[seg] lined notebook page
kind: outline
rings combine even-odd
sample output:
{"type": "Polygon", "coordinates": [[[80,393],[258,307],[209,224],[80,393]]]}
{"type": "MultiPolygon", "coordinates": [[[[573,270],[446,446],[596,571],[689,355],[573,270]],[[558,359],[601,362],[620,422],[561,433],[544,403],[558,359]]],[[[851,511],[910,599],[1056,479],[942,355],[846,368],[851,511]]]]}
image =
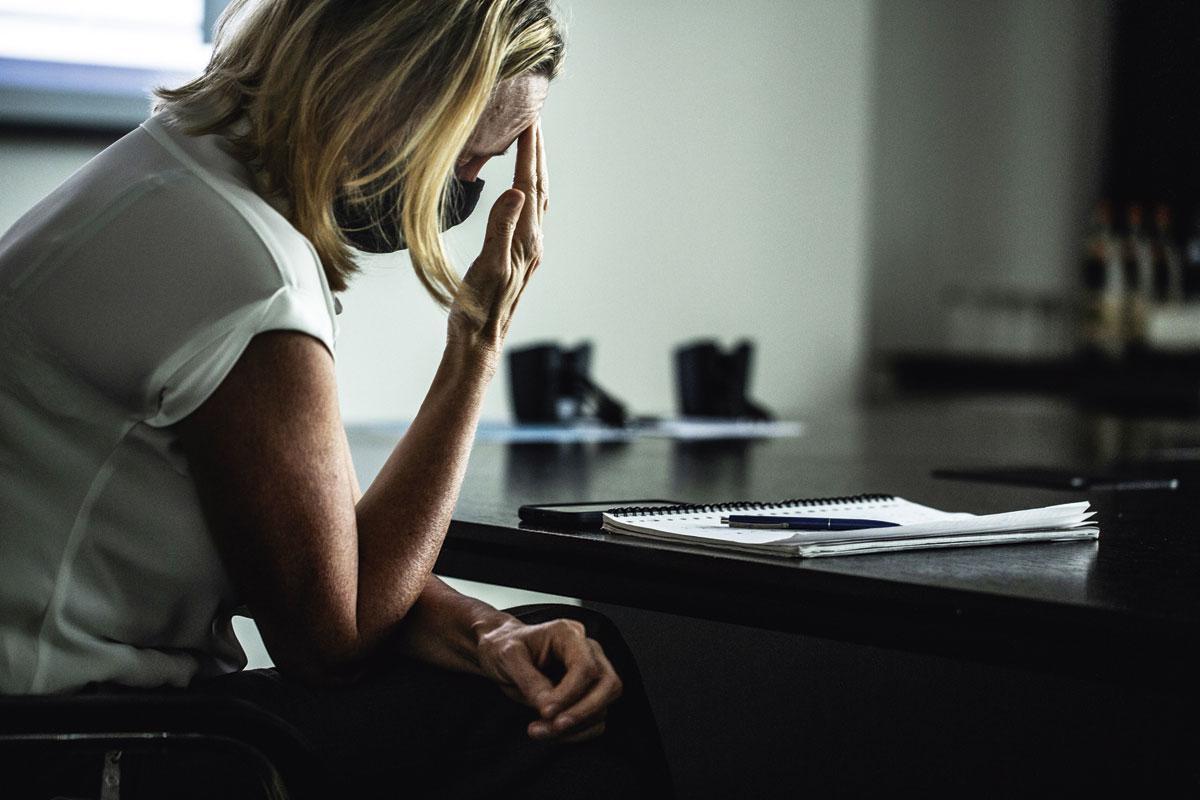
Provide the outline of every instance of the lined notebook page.
{"type": "MultiPolygon", "coordinates": [[[[948,513],[899,498],[885,498],[842,503],[803,505],[783,505],[745,510],[696,511],[685,513],[657,513],[626,515],[617,512],[604,515],[605,523],[613,522],[622,529],[678,537],[696,537],[747,545],[791,542],[800,534],[808,541],[819,541],[821,537],[847,538],[847,532],[736,529],[720,523],[721,517],[733,513],[750,513],[763,516],[802,516],[844,518],[866,518],[899,523],[903,526],[972,519],[974,515],[963,513],[948,513]]],[[[871,529],[893,531],[900,529],[871,529]]]]}

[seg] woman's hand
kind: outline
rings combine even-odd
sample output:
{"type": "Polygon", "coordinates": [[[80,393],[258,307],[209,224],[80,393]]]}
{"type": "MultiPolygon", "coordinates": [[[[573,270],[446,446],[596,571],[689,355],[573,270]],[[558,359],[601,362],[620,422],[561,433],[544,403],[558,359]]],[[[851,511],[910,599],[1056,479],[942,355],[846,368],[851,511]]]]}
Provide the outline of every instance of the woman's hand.
{"type": "Polygon", "coordinates": [[[478,650],[479,665],[484,675],[496,681],[508,697],[536,710],[541,718],[530,723],[527,730],[531,738],[572,742],[590,739],[604,732],[607,709],[621,694],[623,685],[599,644],[586,636],[584,626],[575,620],[561,619],[529,626],[512,617],[481,635],[478,650]]]}
{"type": "Polygon", "coordinates": [[[513,314],[530,277],[538,267],[542,254],[542,221],[548,207],[548,180],[540,122],[536,122],[521,134],[518,140],[517,163],[513,186],[500,195],[491,210],[482,251],[463,278],[468,302],[457,301],[451,306],[448,327],[449,344],[466,347],[471,353],[484,355],[494,360],[499,354],[513,314]],[[471,312],[469,301],[476,303],[475,313],[471,312]]]}

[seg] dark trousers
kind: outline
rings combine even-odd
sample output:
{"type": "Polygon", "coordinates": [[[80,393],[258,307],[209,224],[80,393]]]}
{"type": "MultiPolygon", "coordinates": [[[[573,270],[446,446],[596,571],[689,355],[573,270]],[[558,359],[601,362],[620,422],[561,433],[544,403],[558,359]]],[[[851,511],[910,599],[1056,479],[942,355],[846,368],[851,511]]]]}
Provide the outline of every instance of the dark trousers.
{"type": "Polygon", "coordinates": [[[291,680],[272,669],[248,670],[195,684],[190,691],[216,693],[246,700],[285,720],[299,732],[332,790],[339,796],[365,796],[463,798],[633,798],[670,796],[670,781],[658,733],[636,664],[624,640],[607,617],[587,609],[561,605],[533,605],[508,610],[528,624],[566,617],[580,621],[602,646],[623,682],[624,693],[608,712],[606,733],[592,741],[574,744],[538,742],[527,737],[526,726],[537,714],[505,697],[493,683],[483,678],[455,673],[407,659],[390,659],[356,682],[343,686],[314,688],[291,680]]]}

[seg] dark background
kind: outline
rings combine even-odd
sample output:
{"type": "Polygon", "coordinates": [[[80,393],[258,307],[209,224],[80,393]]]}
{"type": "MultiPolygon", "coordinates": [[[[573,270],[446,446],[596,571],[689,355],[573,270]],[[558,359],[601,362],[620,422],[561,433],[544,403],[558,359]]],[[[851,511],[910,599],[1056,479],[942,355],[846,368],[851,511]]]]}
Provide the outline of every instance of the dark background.
{"type": "Polygon", "coordinates": [[[1113,43],[1112,96],[1110,117],[1111,137],[1105,177],[1106,194],[1119,206],[1129,202],[1152,203],[1162,201],[1188,211],[1188,224],[1200,201],[1200,99],[1197,94],[1200,71],[1200,3],[1183,0],[1123,0],[1116,5],[1113,43]]]}

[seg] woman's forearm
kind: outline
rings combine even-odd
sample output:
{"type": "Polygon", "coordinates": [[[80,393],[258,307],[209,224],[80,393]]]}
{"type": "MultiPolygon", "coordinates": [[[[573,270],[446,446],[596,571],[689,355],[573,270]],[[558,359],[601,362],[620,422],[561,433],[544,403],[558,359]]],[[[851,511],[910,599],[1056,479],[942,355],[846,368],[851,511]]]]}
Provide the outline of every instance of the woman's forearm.
{"type": "Polygon", "coordinates": [[[515,620],[512,616],[496,609],[480,600],[459,593],[435,576],[430,575],[424,590],[403,621],[395,644],[401,652],[425,662],[455,671],[482,674],[478,657],[480,637],[506,623],[515,620]]]}
{"type": "MultiPolygon", "coordinates": [[[[354,622],[350,655],[363,655],[395,629],[424,591],[447,530],[465,472],[485,390],[495,372],[497,359],[519,299],[542,258],[541,222],[547,206],[545,165],[539,126],[535,123],[522,132],[518,142],[517,165],[513,188],[501,193],[490,213],[482,251],[463,277],[461,293],[450,306],[447,322],[447,347],[432,385],[417,416],[371,486],[355,506],[357,551],[342,556],[357,556],[353,605],[343,602],[342,613],[353,609],[354,622]]],[[[343,615],[342,636],[347,632],[343,615]]]]}
{"type": "Polygon", "coordinates": [[[357,625],[360,644],[370,646],[389,634],[412,608],[425,589],[443,541],[463,481],[485,390],[495,370],[495,354],[450,344],[447,349],[420,410],[379,473],[356,505],[358,544],[357,625]]]}

